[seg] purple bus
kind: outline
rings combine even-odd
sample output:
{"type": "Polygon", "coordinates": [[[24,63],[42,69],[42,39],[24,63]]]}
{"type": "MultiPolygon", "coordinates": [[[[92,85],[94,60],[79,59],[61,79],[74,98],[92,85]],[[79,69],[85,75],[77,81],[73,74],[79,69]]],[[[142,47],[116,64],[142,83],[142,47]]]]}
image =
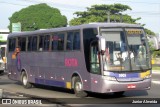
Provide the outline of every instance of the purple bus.
{"type": "Polygon", "coordinates": [[[83,97],[87,96],[87,92],[106,93],[113,93],[117,95],[122,95],[125,91],[144,90],[150,89],[151,85],[151,59],[147,39],[143,28],[139,25],[134,24],[118,23],[93,23],[91,24],[85,24],[76,26],[57,28],[42,30],[31,31],[29,32],[13,33],[8,36],[8,49],[7,60],[8,74],[10,79],[14,80],[21,81],[25,88],[31,88],[33,84],[38,84],[61,87],[71,89],[73,89],[77,97],[83,97]]]}

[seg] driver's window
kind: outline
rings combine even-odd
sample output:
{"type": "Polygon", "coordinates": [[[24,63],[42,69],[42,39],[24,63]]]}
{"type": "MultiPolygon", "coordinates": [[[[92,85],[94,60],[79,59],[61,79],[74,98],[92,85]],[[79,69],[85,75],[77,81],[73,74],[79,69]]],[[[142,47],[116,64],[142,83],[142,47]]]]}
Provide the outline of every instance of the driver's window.
{"type": "Polygon", "coordinates": [[[91,68],[91,73],[100,74],[100,57],[98,49],[98,43],[99,42],[95,41],[91,43],[90,50],[90,62],[91,66],[90,64],[91,68]]]}

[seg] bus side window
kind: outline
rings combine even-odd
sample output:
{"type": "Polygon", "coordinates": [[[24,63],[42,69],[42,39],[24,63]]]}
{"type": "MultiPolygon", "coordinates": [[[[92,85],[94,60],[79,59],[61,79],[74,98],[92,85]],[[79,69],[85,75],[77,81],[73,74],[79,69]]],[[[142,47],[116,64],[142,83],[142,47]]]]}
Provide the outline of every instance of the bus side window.
{"type": "Polygon", "coordinates": [[[49,47],[50,39],[50,35],[45,35],[44,40],[44,45],[43,49],[47,51],[49,51],[49,47]]]}
{"type": "Polygon", "coordinates": [[[43,51],[43,47],[44,43],[43,40],[44,42],[44,36],[40,36],[39,39],[39,51],[43,51]]]}
{"type": "Polygon", "coordinates": [[[9,50],[8,48],[9,52],[13,52],[15,50],[16,44],[16,38],[13,38],[9,39],[9,50]]]}
{"type": "Polygon", "coordinates": [[[73,50],[80,50],[80,33],[79,32],[75,32],[74,35],[73,46],[73,50]]]}
{"type": "Polygon", "coordinates": [[[62,33],[58,35],[58,50],[64,50],[64,34],[62,33]]]}
{"type": "Polygon", "coordinates": [[[26,37],[19,37],[18,40],[18,46],[22,47],[21,48],[21,51],[26,51],[26,37]]]}
{"type": "Polygon", "coordinates": [[[32,39],[32,51],[37,51],[37,36],[34,36],[32,39]]]}
{"type": "Polygon", "coordinates": [[[58,37],[56,33],[52,35],[54,36],[51,37],[51,49],[53,50],[57,50],[58,44],[58,37]]]}
{"type": "Polygon", "coordinates": [[[68,32],[67,35],[67,48],[65,49],[69,50],[73,50],[73,32],[68,32]]]}
{"type": "Polygon", "coordinates": [[[67,48],[65,49],[70,50],[80,50],[80,33],[78,32],[68,32],[67,35],[67,48]]]}
{"type": "Polygon", "coordinates": [[[28,45],[27,43],[28,47],[27,45],[28,49],[26,50],[31,51],[32,49],[32,44],[31,46],[32,42],[32,37],[30,37],[32,36],[28,37],[28,45]]]}

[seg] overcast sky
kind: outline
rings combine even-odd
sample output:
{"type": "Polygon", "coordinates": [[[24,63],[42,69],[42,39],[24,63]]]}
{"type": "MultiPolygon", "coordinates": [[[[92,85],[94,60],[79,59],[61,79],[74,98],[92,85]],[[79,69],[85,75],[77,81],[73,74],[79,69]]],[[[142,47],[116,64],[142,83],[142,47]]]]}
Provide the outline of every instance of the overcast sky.
{"type": "Polygon", "coordinates": [[[146,24],[146,26],[145,27],[155,32],[155,33],[159,33],[160,31],[160,0],[0,0],[0,22],[0,29],[6,29],[9,24],[9,22],[8,18],[12,16],[13,13],[31,5],[42,3],[46,3],[51,6],[57,8],[61,11],[61,13],[67,17],[68,21],[72,19],[74,17],[73,13],[77,11],[85,11],[86,9],[86,7],[90,7],[91,5],[100,4],[110,4],[119,3],[127,5],[131,7],[133,9],[130,11],[125,12],[135,18],[141,17],[142,18],[138,23],[146,24]]]}

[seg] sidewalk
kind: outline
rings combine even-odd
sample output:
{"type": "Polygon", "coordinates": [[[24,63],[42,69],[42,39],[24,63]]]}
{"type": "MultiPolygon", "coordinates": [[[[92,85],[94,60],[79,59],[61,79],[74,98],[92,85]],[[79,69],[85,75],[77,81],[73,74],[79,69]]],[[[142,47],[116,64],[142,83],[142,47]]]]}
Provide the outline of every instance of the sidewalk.
{"type": "Polygon", "coordinates": [[[156,74],[160,74],[160,70],[152,70],[152,73],[156,74]]]}
{"type": "Polygon", "coordinates": [[[29,98],[25,96],[24,96],[21,94],[17,94],[16,92],[12,92],[2,89],[0,89],[0,97],[3,98],[29,98]]]}

